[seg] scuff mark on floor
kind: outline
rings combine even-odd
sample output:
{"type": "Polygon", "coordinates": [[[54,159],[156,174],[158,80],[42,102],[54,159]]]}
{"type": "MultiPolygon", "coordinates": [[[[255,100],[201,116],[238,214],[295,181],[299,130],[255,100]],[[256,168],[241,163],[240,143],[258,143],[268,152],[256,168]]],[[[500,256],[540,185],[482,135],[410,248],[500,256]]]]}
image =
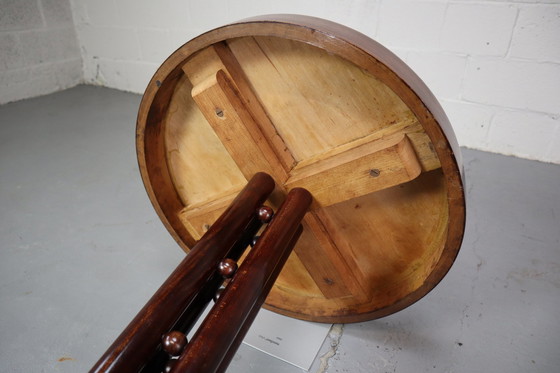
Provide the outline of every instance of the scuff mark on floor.
{"type": "Polygon", "coordinates": [[[320,365],[316,373],[326,373],[329,366],[329,360],[337,354],[340,342],[343,332],[344,328],[344,324],[333,324],[329,332],[328,337],[330,341],[330,349],[324,354],[320,358],[320,365]]]}

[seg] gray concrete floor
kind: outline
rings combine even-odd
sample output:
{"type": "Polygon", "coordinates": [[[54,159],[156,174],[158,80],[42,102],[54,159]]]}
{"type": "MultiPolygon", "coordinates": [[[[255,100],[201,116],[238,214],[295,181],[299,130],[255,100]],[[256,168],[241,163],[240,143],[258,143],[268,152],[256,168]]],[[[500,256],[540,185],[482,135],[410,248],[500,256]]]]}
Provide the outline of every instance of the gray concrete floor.
{"type": "MultiPolygon", "coordinates": [[[[138,173],[134,145],[134,125],[140,96],[102,88],[80,86],[73,89],[0,107],[0,372],[86,372],[184,256],[166,231],[149,204],[138,173]]],[[[433,292],[404,311],[376,321],[334,326],[310,372],[560,372],[560,166],[464,149],[468,204],[467,230],[463,247],[451,272],[433,292]]],[[[294,373],[303,371],[243,345],[228,372],[271,372],[294,373]]]]}

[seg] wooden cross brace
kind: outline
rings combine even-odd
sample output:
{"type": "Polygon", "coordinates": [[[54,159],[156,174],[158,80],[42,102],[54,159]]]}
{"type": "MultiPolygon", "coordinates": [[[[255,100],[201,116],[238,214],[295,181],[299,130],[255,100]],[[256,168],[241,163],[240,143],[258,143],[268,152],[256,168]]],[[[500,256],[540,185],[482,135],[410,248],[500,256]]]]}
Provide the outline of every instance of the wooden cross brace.
{"type": "MultiPolygon", "coordinates": [[[[296,253],[326,298],[333,298],[351,295],[364,301],[368,300],[369,293],[360,284],[367,282],[355,269],[353,256],[340,251],[333,242],[319,217],[322,208],[357,197],[406,182],[418,177],[426,166],[418,157],[408,135],[403,132],[380,138],[362,138],[335,148],[325,153],[297,162],[292,156],[289,147],[279,135],[251,87],[235,57],[226,44],[219,43],[200,51],[181,67],[193,86],[192,96],[198,107],[244,176],[248,180],[258,172],[265,172],[273,176],[276,182],[276,187],[270,198],[270,203],[277,207],[289,190],[299,186],[308,190],[313,194],[313,204],[303,221],[304,230],[312,233],[318,244],[294,249],[296,253]]],[[[193,237],[201,237],[200,227],[210,224],[231,201],[238,191],[200,204],[187,206],[181,213],[181,219],[193,237]]]]}

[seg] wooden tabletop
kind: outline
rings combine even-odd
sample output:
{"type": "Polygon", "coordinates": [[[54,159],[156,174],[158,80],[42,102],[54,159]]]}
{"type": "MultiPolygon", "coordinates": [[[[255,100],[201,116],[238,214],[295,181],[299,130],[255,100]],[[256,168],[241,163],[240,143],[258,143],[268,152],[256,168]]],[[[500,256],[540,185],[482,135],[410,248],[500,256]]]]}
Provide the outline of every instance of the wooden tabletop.
{"type": "Polygon", "coordinates": [[[330,22],[309,17],[284,15],[255,18],[215,29],[186,43],[164,62],[148,85],[139,110],[137,130],[137,152],[143,179],[149,196],[161,219],[182,248],[188,251],[253,175],[262,171],[273,176],[277,186],[268,202],[273,207],[278,207],[287,192],[296,186],[308,189],[315,199],[304,219],[304,232],[265,303],[267,308],[292,317],[323,322],[353,322],[381,317],[397,311],[420,299],[440,281],[452,265],[461,244],[464,229],[465,206],[459,149],[447,118],[434,96],[417,76],[399,59],[378,43],[355,31],[330,22]]]}

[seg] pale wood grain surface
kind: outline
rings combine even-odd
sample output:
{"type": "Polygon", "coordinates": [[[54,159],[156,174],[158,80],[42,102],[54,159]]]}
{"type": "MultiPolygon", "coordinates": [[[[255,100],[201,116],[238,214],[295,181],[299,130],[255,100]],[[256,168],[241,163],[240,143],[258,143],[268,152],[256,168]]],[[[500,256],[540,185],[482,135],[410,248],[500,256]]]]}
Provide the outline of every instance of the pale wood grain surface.
{"type": "Polygon", "coordinates": [[[270,173],[278,185],[268,203],[277,207],[287,191],[296,186],[306,187],[315,196],[312,209],[303,220],[304,231],[268,299],[265,307],[291,316],[318,321],[354,321],[375,318],[394,312],[416,301],[435,286],[451,266],[460,244],[464,227],[464,201],[460,168],[455,157],[454,140],[446,137],[450,132],[449,124],[430,93],[409,69],[380,45],[333,24],[301,19],[327,31],[315,32],[294,22],[246,22],[215,30],[187,43],[164,63],[147,89],[139,114],[139,158],[148,191],[172,233],[185,249],[205,231],[250,176],[259,171],[270,173]],[[145,163],[146,149],[157,149],[158,156],[145,163]],[[159,126],[146,137],[143,129],[149,122],[159,126]],[[181,204],[164,202],[178,199],[158,197],[162,193],[176,195],[181,204]]]}

